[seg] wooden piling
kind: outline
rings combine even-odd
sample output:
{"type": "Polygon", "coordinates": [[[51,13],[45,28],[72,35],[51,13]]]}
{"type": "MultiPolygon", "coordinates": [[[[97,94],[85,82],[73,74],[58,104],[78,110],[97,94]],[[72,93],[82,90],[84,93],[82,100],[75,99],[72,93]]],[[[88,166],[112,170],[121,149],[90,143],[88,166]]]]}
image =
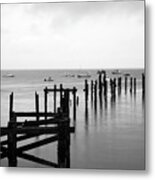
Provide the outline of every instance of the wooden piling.
{"type": "Polygon", "coordinates": [[[136,78],[134,78],[134,92],[136,95],[136,78]]]}
{"type": "Polygon", "coordinates": [[[106,77],[106,72],[104,72],[103,80],[104,92],[104,96],[107,96],[107,87],[108,89],[106,77]]]}
{"type": "Polygon", "coordinates": [[[57,91],[57,87],[58,86],[54,85],[54,90],[53,94],[54,98],[53,97],[54,103],[54,113],[56,113],[56,107],[57,109],[56,105],[56,101],[57,91]]]}
{"type": "Polygon", "coordinates": [[[142,93],[144,96],[145,92],[145,76],[143,72],[142,74],[142,93]]]}
{"type": "MultiPolygon", "coordinates": [[[[66,121],[61,121],[62,116],[64,116],[62,113],[60,116],[60,120],[58,124],[58,167],[61,168],[69,168],[70,166],[70,142],[69,125],[69,119],[66,119],[66,121]]],[[[66,91],[65,96],[67,96],[67,92],[66,91]]]]}
{"type": "Polygon", "coordinates": [[[132,93],[132,87],[133,81],[132,83],[133,79],[131,76],[130,81],[130,93],[132,93]]]}
{"type": "Polygon", "coordinates": [[[14,113],[12,111],[12,113],[8,126],[10,130],[9,129],[8,138],[8,161],[9,167],[16,167],[17,165],[17,154],[16,150],[17,146],[16,137],[16,117],[14,113]]]}
{"type": "Polygon", "coordinates": [[[76,87],[73,87],[73,119],[76,120],[76,87]]]}
{"type": "Polygon", "coordinates": [[[45,120],[47,120],[47,103],[48,101],[47,96],[48,92],[47,91],[47,87],[45,87],[44,92],[44,106],[45,116],[45,120]]]}
{"type": "Polygon", "coordinates": [[[127,91],[128,79],[129,78],[125,77],[125,94],[127,91]]]}
{"type": "Polygon", "coordinates": [[[121,93],[122,82],[122,78],[120,76],[118,79],[118,95],[122,94],[121,93]]]}
{"type": "Polygon", "coordinates": [[[102,76],[100,72],[98,80],[99,86],[99,94],[101,97],[102,91],[102,76]]]}
{"type": "Polygon", "coordinates": [[[39,112],[39,94],[38,96],[37,92],[35,92],[35,109],[37,114],[36,121],[39,121],[39,114],[38,116],[39,112]]]}
{"type": "Polygon", "coordinates": [[[96,106],[94,106],[96,110],[97,106],[97,80],[95,81],[94,92],[94,105],[96,106]]]}
{"type": "Polygon", "coordinates": [[[84,90],[85,94],[85,106],[87,109],[88,103],[88,97],[89,91],[88,82],[86,78],[85,82],[85,86],[84,90]]]}
{"type": "Polygon", "coordinates": [[[63,90],[63,86],[64,85],[60,84],[60,108],[62,103],[63,90]]]}
{"type": "Polygon", "coordinates": [[[93,102],[93,80],[91,80],[91,99],[93,102]]]}
{"type": "Polygon", "coordinates": [[[115,97],[116,93],[116,78],[114,78],[113,83],[113,94],[115,97]]]}
{"type": "Polygon", "coordinates": [[[89,87],[87,79],[85,81],[85,96],[86,102],[88,99],[89,91],[89,87]]]}
{"type": "Polygon", "coordinates": [[[10,95],[10,99],[9,97],[10,101],[9,110],[9,119],[11,119],[13,110],[13,97],[14,99],[13,91],[10,95]]]}
{"type": "Polygon", "coordinates": [[[67,115],[68,118],[69,116],[69,99],[70,101],[69,90],[67,88],[64,92],[64,101],[65,105],[64,103],[65,108],[65,112],[67,115]]]}

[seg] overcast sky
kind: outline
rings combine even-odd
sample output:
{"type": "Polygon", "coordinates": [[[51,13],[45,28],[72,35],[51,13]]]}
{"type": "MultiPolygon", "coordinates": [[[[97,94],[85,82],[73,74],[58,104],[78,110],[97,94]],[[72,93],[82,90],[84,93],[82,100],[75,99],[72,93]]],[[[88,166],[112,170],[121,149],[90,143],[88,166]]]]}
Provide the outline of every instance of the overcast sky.
{"type": "Polygon", "coordinates": [[[33,69],[74,68],[144,68],[144,1],[121,1],[119,2],[93,2],[71,3],[51,3],[29,4],[3,4],[1,8],[1,69],[33,69]]]}

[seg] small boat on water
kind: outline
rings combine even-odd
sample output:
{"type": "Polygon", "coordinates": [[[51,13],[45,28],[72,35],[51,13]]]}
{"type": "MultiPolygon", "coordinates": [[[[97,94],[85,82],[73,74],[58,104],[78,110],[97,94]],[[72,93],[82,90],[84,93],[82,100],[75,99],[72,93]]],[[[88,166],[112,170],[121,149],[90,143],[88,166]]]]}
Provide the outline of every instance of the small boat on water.
{"type": "Polygon", "coordinates": [[[46,82],[53,82],[54,80],[50,77],[46,78],[43,80],[46,82]]]}
{"type": "Polygon", "coordinates": [[[65,77],[75,77],[75,75],[73,74],[66,74],[65,77]]]}
{"type": "Polygon", "coordinates": [[[4,78],[11,78],[15,77],[15,75],[10,73],[3,75],[4,78]]]}
{"type": "Polygon", "coordinates": [[[113,76],[114,75],[118,75],[121,74],[121,71],[119,70],[116,70],[112,71],[113,76]]]}
{"type": "Polygon", "coordinates": [[[90,78],[92,76],[88,74],[80,74],[76,76],[79,78],[90,78]]]}
{"type": "Polygon", "coordinates": [[[125,73],[124,75],[125,77],[130,76],[130,73],[125,73]]]}

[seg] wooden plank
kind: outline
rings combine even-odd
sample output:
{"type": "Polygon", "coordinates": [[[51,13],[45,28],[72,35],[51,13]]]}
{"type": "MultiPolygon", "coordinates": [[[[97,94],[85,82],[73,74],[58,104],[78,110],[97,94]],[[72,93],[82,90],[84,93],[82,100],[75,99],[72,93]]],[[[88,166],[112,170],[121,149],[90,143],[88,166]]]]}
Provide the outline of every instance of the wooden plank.
{"type": "Polygon", "coordinates": [[[58,133],[58,128],[56,127],[23,127],[21,128],[17,127],[16,132],[18,134],[27,134],[31,135],[35,134],[33,135],[38,134],[54,134],[58,133]]]}
{"type": "MultiPolygon", "coordinates": [[[[19,141],[25,140],[36,137],[37,136],[47,134],[45,133],[39,133],[41,132],[30,135],[22,135],[17,137],[16,140],[16,141],[20,142],[19,141]]],[[[75,131],[75,127],[70,127],[70,133],[74,133],[75,131]]],[[[2,145],[7,145],[8,141],[9,140],[5,140],[0,143],[2,145]]]]}
{"type": "MultiPolygon", "coordinates": [[[[22,135],[17,137],[16,140],[16,141],[20,142],[19,141],[25,140],[36,137],[37,136],[38,138],[39,135],[43,135],[44,133],[43,134],[39,133],[40,134],[35,133],[37,134],[29,135],[22,135]]],[[[7,145],[8,144],[8,140],[5,140],[1,142],[1,145],[7,145]]]]}
{"type": "Polygon", "coordinates": [[[62,122],[68,121],[68,119],[64,119],[62,120],[59,118],[53,118],[55,119],[43,120],[38,121],[40,122],[32,121],[19,122],[18,121],[17,126],[27,127],[25,126],[31,126],[42,125],[57,124],[61,121],[62,122]]]}
{"type": "Polygon", "coordinates": [[[34,161],[32,162],[38,163],[44,165],[50,166],[55,168],[59,167],[57,166],[59,165],[53,162],[48,161],[40,158],[36,157],[35,156],[24,153],[20,153],[19,155],[18,153],[18,157],[23,158],[27,160],[34,161]]]}
{"type": "MultiPolygon", "coordinates": [[[[56,91],[56,92],[65,91],[66,89],[56,89],[56,91]]],[[[55,90],[53,89],[47,89],[47,92],[54,92],[55,90]]],[[[75,90],[67,88],[68,91],[71,92],[73,92],[75,90]]],[[[77,92],[77,89],[76,90],[77,92]]]]}
{"type": "Polygon", "coordinates": [[[47,144],[55,141],[58,140],[58,136],[56,135],[57,136],[53,136],[49,138],[46,138],[37,142],[32,143],[21,147],[17,148],[17,153],[22,153],[20,152],[25,151],[33,149],[47,144]]]}
{"type": "Polygon", "coordinates": [[[16,112],[15,115],[16,113],[16,117],[37,117],[37,116],[41,117],[45,117],[45,115],[48,117],[57,117],[58,115],[58,114],[50,112],[46,113],[47,112],[38,112],[40,113],[32,112],[16,112]]]}

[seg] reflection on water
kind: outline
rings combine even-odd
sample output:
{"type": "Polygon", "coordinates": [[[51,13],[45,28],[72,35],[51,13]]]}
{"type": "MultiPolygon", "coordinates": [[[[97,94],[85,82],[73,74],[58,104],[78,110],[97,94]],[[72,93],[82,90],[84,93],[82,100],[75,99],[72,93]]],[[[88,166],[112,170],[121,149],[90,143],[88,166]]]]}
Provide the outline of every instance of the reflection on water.
{"type": "Polygon", "coordinates": [[[83,129],[81,124],[79,128],[77,126],[76,134],[79,135],[75,142],[80,145],[75,148],[73,142],[71,146],[72,151],[71,162],[73,168],[96,168],[137,169],[144,169],[144,117],[143,113],[144,109],[141,105],[142,104],[142,96],[141,91],[131,93],[131,91],[125,92],[125,88],[120,94],[119,89],[117,89],[118,95],[105,97],[101,95],[96,105],[96,107],[92,106],[92,102],[90,100],[90,112],[92,108],[95,113],[89,113],[89,109],[85,109],[85,117],[86,129],[83,129]],[[88,131],[87,133],[82,132],[84,131],[88,131]],[[89,132],[88,130],[89,126],[89,132]]]}

